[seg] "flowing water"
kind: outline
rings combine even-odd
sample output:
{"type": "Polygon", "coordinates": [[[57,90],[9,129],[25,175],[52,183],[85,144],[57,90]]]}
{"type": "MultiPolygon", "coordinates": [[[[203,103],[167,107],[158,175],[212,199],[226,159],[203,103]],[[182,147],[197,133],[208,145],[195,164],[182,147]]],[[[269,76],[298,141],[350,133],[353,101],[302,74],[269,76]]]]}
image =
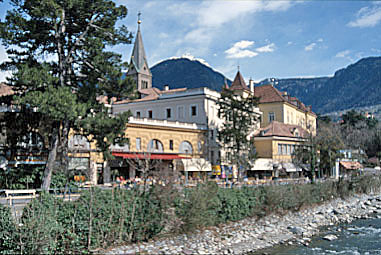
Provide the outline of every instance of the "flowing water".
{"type": "Polygon", "coordinates": [[[280,246],[265,250],[262,250],[258,252],[252,253],[252,255],[258,255],[262,254],[271,255],[329,255],[333,254],[356,255],[381,255],[381,218],[376,218],[374,219],[370,219],[358,220],[348,224],[344,224],[322,230],[320,235],[313,238],[309,246],[280,246]],[[323,240],[323,236],[329,234],[335,234],[339,239],[332,241],[323,240]]]}

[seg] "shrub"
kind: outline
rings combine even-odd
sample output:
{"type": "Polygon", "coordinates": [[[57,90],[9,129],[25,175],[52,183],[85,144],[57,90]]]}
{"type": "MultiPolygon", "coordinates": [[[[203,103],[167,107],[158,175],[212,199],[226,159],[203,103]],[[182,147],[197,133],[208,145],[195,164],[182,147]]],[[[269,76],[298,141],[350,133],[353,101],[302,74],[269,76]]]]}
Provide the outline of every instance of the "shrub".
{"type": "Polygon", "coordinates": [[[10,210],[9,208],[5,207],[1,204],[0,205],[0,254],[16,254],[18,250],[17,247],[18,239],[16,227],[13,221],[10,210]]]}

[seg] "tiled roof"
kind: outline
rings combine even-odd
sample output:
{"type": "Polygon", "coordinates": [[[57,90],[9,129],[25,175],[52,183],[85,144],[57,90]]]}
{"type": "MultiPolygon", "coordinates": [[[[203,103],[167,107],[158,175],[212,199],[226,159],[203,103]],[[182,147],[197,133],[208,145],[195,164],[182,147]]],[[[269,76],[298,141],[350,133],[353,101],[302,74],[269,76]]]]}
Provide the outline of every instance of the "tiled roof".
{"type": "Polygon", "coordinates": [[[340,164],[346,169],[351,170],[355,170],[363,168],[363,165],[362,167],[361,163],[354,161],[340,161],[340,164]]]}
{"type": "Polygon", "coordinates": [[[4,83],[0,83],[0,97],[3,96],[9,96],[15,94],[15,93],[10,86],[9,86],[4,83]]]}
{"type": "Polygon", "coordinates": [[[264,85],[258,86],[254,88],[254,95],[258,97],[260,97],[260,99],[259,104],[264,103],[283,102],[287,102],[294,105],[303,111],[308,112],[309,112],[315,115],[312,111],[310,106],[308,107],[295,97],[288,96],[286,92],[281,92],[270,84],[266,85],[264,85]]]}
{"type": "Polygon", "coordinates": [[[309,134],[306,130],[297,125],[287,124],[276,121],[272,121],[269,125],[263,128],[261,128],[254,133],[254,136],[263,137],[280,136],[284,137],[301,138],[307,138],[309,134]]]}
{"type": "Polygon", "coordinates": [[[158,99],[160,95],[165,94],[178,92],[185,91],[188,89],[186,88],[181,88],[166,90],[162,91],[157,88],[146,88],[148,89],[143,89],[139,90],[139,93],[145,96],[141,97],[143,98],[132,100],[128,99],[115,102],[114,104],[123,104],[133,102],[137,102],[154,100],[158,99]]]}
{"type": "Polygon", "coordinates": [[[282,95],[282,93],[271,85],[272,84],[267,84],[269,85],[264,85],[255,87],[254,90],[254,94],[256,97],[260,97],[260,99],[259,103],[263,103],[280,102],[285,102],[286,100],[282,95]]]}
{"type": "Polygon", "coordinates": [[[232,84],[230,88],[232,90],[249,90],[249,89],[246,84],[240,72],[238,71],[232,84]]]}

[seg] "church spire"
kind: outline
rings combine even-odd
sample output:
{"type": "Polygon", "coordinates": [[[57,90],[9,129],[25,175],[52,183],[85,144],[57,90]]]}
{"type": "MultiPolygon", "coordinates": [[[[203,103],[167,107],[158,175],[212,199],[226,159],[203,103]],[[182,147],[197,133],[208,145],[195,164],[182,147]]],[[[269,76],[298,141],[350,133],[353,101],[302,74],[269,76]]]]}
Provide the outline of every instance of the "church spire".
{"type": "Polygon", "coordinates": [[[130,62],[130,67],[126,75],[133,77],[136,81],[138,90],[142,89],[151,88],[152,86],[152,75],[149,68],[146,56],[142,38],[140,26],[141,22],[141,14],[139,11],[138,16],[138,27],[132,54],[130,62]]]}

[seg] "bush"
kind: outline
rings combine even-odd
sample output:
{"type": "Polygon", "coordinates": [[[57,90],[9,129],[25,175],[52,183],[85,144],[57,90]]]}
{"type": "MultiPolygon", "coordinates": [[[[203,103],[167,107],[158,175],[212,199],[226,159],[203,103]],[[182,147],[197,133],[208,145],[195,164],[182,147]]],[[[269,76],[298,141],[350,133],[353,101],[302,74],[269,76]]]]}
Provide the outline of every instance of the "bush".
{"type": "Polygon", "coordinates": [[[0,254],[13,254],[17,253],[17,247],[18,239],[16,227],[13,221],[10,210],[9,208],[5,207],[1,204],[0,205],[0,254]]]}
{"type": "Polygon", "coordinates": [[[23,245],[21,249],[27,253],[42,254],[69,253],[73,254],[88,253],[93,249],[130,241],[134,242],[147,240],[158,234],[163,228],[163,209],[154,189],[153,188],[145,192],[135,190],[131,191],[117,189],[109,190],[91,189],[83,193],[77,201],[71,202],[66,202],[51,195],[43,193],[39,198],[34,200],[24,209],[21,221],[23,226],[20,230],[20,234],[23,245]]]}

